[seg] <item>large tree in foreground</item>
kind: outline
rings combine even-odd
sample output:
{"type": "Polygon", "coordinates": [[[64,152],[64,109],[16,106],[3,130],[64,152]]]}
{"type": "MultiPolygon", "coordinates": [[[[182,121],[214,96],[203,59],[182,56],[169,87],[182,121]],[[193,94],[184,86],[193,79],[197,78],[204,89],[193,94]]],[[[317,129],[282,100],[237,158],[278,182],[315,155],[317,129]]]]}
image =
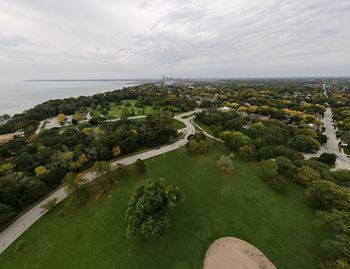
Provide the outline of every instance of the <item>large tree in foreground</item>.
{"type": "Polygon", "coordinates": [[[169,211],[174,208],[179,201],[181,197],[178,187],[167,184],[163,178],[159,180],[151,181],[144,185],[140,186],[132,196],[129,202],[128,208],[126,213],[127,227],[126,233],[128,238],[131,238],[138,235],[145,239],[153,239],[158,237],[163,234],[170,225],[169,211]]]}

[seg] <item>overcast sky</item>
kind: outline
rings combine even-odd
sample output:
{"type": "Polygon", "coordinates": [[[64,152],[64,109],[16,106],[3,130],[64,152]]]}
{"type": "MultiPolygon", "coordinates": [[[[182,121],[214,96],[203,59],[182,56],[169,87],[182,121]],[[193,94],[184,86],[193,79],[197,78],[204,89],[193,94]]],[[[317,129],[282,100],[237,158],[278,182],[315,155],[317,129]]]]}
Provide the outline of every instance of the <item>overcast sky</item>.
{"type": "Polygon", "coordinates": [[[37,0],[0,0],[0,80],[9,79],[106,78],[158,78],[163,75],[185,77],[231,77],[326,76],[350,76],[350,0],[344,0],[207,0],[37,0]]]}

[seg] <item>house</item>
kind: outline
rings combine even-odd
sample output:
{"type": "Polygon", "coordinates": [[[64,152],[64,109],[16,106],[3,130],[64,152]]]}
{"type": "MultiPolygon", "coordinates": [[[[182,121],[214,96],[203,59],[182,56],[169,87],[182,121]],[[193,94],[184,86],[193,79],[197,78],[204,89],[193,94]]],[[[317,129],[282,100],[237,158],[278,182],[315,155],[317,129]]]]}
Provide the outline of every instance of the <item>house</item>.
{"type": "Polygon", "coordinates": [[[231,109],[229,107],[225,106],[223,107],[218,108],[219,111],[225,112],[229,112],[231,109]]]}

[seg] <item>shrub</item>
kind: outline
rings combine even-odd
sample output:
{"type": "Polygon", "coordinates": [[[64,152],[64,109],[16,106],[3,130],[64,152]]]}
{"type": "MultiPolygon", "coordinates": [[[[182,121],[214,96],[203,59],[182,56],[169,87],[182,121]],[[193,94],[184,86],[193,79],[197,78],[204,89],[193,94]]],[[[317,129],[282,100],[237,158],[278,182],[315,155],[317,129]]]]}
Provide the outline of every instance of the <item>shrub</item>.
{"type": "Polygon", "coordinates": [[[193,154],[204,154],[208,149],[208,143],[204,140],[200,140],[202,141],[198,142],[194,139],[191,139],[187,145],[186,144],[187,151],[193,154]]]}
{"type": "MultiPolygon", "coordinates": [[[[322,246],[327,252],[327,253],[331,254],[332,258],[337,259],[345,258],[350,260],[350,250],[349,246],[350,238],[350,212],[341,211],[335,210],[330,211],[332,212],[321,212],[323,211],[317,213],[317,221],[321,224],[328,230],[330,236],[331,237],[322,242],[322,246]]],[[[341,264],[346,265],[339,261],[337,261],[332,264],[339,266],[341,264]]],[[[329,267],[332,268],[348,268],[346,267],[329,267]]]]}
{"type": "Polygon", "coordinates": [[[278,166],[275,160],[269,159],[271,160],[266,160],[261,162],[260,165],[260,170],[262,177],[272,188],[276,190],[283,191],[287,188],[287,184],[285,179],[281,176],[278,173],[278,166]]]}
{"type": "Polygon", "coordinates": [[[312,168],[308,166],[303,166],[299,168],[298,168],[294,179],[299,183],[305,186],[309,186],[313,182],[320,179],[321,177],[320,173],[312,168]]]}
{"type": "Polygon", "coordinates": [[[350,269],[350,264],[344,259],[337,259],[337,260],[329,262],[323,262],[320,267],[322,269],[350,269]]]}
{"type": "Polygon", "coordinates": [[[322,210],[329,210],[333,209],[344,210],[350,210],[350,193],[349,189],[341,187],[334,183],[326,180],[315,180],[305,192],[305,196],[308,201],[315,209],[322,210]]]}
{"type": "Polygon", "coordinates": [[[329,166],[324,163],[321,162],[316,160],[308,159],[310,160],[297,160],[294,162],[295,166],[300,167],[304,166],[308,166],[315,170],[317,170],[321,175],[329,171],[329,166]]]}
{"type": "Polygon", "coordinates": [[[350,187],[350,171],[348,170],[338,170],[336,171],[330,172],[330,171],[324,174],[325,179],[332,181],[341,186],[348,187],[350,187]]]}
{"type": "Polygon", "coordinates": [[[231,158],[228,156],[221,155],[219,161],[218,159],[217,164],[221,172],[227,176],[231,175],[232,174],[234,170],[231,158]]]}
{"type": "Polygon", "coordinates": [[[337,156],[333,153],[332,154],[328,153],[322,153],[319,158],[320,161],[329,165],[334,166],[336,161],[337,156]]]}
{"type": "Polygon", "coordinates": [[[40,207],[48,211],[54,208],[57,203],[58,199],[56,198],[54,198],[48,201],[40,207]]]}
{"type": "Polygon", "coordinates": [[[320,143],[315,139],[305,135],[296,135],[293,140],[293,144],[294,148],[298,150],[298,151],[310,153],[316,152],[320,147],[320,143]]]}
{"type": "Polygon", "coordinates": [[[254,160],[256,155],[256,150],[254,145],[250,144],[248,145],[244,145],[244,146],[240,148],[239,152],[239,156],[244,160],[249,161],[254,160]]]}
{"type": "Polygon", "coordinates": [[[139,159],[137,159],[136,164],[137,169],[139,174],[144,174],[145,172],[146,166],[143,160],[139,159]]]}
{"type": "Polygon", "coordinates": [[[288,178],[292,178],[294,175],[296,169],[292,161],[286,157],[280,156],[275,159],[275,160],[278,166],[278,173],[287,177],[288,178]]]}
{"type": "Polygon", "coordinates": [[[0,225],[6,224],[9,221],[17,214],[15,210],[11,207],[5,204],[0,203],[0,225]]]}

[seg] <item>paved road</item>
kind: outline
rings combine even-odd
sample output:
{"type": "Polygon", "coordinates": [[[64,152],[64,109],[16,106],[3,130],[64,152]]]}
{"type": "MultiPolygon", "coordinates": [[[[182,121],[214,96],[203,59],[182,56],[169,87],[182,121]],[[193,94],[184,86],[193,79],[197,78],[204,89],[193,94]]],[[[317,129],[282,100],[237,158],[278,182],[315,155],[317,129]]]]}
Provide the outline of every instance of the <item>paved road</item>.
{"type": "MultiPolygon", "coordinates": [[[[0,233],[0,254],[23,233],[40,218],[48,211],[43,210],[42,207],[48,201],[56,198],[59,203],[69,195],[65,191],[64,187],[62,187],[53,193],[48,197],[36,205],[24,214],[5,229],[0,233]]],[[[175,116],[175,120],[176,119],[184,123],[186,126],[185,128],[178,131],[182,131],[186,134],[183,138],[177,141],[172,144],[161,147],[158,149],[154,149],[131,156],[127,157],[111,163],[111,167],[115,167],[118,163],[128,165],[134,163],[138,158],[143,159],[147,159],[168,152],[175,150],[183,146],[187,143],[187,139],[189,135],[195,133],[195,128],[191,121],[192,117],[188,118],[182,118],[182,117],[193,113],[197,111],[191,111],[175,116]]],[[[88,181],[92,181],[99,175],[95,172],[88,172],[85,176],[88,181]]]]}
{"type": "MultiPolygon", "coordinates": [[[[333,124],[334,124],[332,117],[333,117],[331,107],[328,107],[325,112],[323,120],[324,127],[326,128],[325,133],[324,133],[327,137],[327,141],[326,145],[323,145],[319,151],[317,153],[313,154],[304,154],[304,158],[308,159],[312,157],[318,157],[323,153],[332,153],[336,154],[337,158],[335,169],[350,169],[350,160],[347,156],[342,150],[340,150],[338,145],[340,141],[340,140],[337,139],[336,135],[336,131],[337,131],[333,124]]],[[[328,97],[326,90],[326,84],[324,84],[323,87],[323,91],[325,96],[328,97]]]]}

